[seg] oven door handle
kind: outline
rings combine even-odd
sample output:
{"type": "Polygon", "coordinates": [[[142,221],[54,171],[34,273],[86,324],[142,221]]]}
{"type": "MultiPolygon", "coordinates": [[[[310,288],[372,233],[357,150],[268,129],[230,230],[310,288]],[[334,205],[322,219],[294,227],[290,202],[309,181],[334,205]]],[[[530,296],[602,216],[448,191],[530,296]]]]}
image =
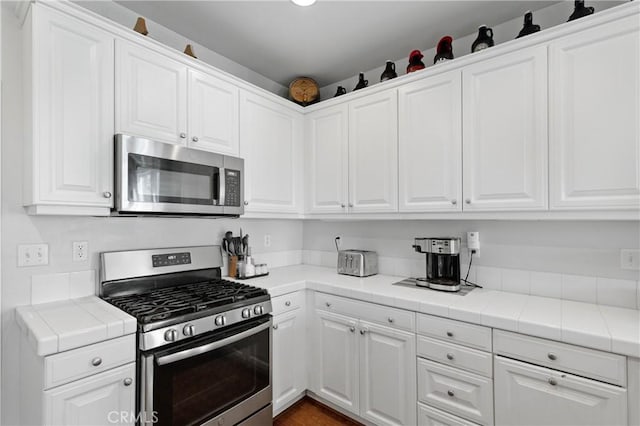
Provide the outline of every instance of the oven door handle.
{"type": "Polygon", "coordinates": [[[270,328],[272,323],[272,318],[268,322],[224,339],[200,346],[171,354],[156,358],[156,363],[159,365],[165,365],[218,349],[222,347],[236,342],[270,328]]]}

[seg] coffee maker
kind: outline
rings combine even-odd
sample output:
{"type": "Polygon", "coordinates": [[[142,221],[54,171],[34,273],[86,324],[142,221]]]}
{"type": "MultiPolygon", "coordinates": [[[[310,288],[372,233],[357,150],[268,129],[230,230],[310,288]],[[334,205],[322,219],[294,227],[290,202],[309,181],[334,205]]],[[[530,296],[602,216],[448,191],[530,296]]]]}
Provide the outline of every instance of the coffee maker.
{"type": "Polygon", "coordinates": [[[415,238],[413,248],[417,252],[426,254],[426,277],[417,278],[416,283],[419,286],[426,287],[437,290],[453,292],[459,291],[461,287],[460,280],[460,238],[421,238],[415,238]]]}

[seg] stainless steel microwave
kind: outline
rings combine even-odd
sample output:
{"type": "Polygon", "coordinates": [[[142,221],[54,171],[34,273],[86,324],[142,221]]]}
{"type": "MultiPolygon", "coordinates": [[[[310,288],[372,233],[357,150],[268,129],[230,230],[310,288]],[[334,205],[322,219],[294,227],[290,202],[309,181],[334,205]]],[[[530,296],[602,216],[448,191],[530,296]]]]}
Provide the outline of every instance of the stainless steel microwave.
{"type": "Polygon", "coordinates": [[[238,216],[244,214],[244,163],[243,159],[122,134],[116,134],[115,139],[115,204],[113,214],[118,215],[165,215],[182,216],[189,215],[212,216],[238,216]]]}

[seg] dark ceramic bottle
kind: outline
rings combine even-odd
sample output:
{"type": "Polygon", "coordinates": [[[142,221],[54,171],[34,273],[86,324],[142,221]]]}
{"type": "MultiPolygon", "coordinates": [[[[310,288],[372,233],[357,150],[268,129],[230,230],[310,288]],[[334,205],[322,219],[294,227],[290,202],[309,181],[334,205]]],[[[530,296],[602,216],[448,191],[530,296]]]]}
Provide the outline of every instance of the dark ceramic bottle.
{"type": "Polygon", "coordinates": [[[409,56],[409,63],[406,70],[408,74],[425,68],[425,64],[422,61],[423,56],[419,50],[413,50],[409,56]]]}
{"type": "Polygon", "coordinates": [[[358,82],[356,86],[353,90],[358,90],[364,88],[368,86],[368,80],[365,80],[364,75],[364,73],[359,73],[359,78],[358,82]]]}
{"type": "Polygon", "coordinates": [[[533,24],[533,16],[531,11],[527,11],[524,16],[524,23],[523,27],[516,38],[519,38],[540,31],[540,26],[533,24]]]}
{"type": "Polygon", "coordinates": [[[397,77],[396,69],[395,64],[394,62],[387,60],[386,62],[386,66],[384,72],[381,74],[380,81],[381,82],[392,79],[397,77]]]}
{"type": "Polygon", "coordinates": [[[473,41],[471,52],[475,52],[494,46],[493,33],[492,29],[484,25],[481,25],[478,30],[478,36],[474,42],[473,41]]]}
{"type": "Polygon", "coordinates": [[[584,4],[584,0],[575,0],[573,13],[569,16],[568,22],[577,19],[590,15],[594,13],[594,7],[586,7],[584,4]]]}
{"type": "Polygon", "coordinates": [[[346,94],[346,89],[342,86],[338,86],[336,93],[334,96],[335,97],[340,96],[346,94]]]}
{"type": "Polygon", "coordinates": [[[437,46],[437,52],[434,58],[434,64],[445,61],[455,59],[452,50],[452,37],[448,36],[443,36],[440,40],[437,46]]]}

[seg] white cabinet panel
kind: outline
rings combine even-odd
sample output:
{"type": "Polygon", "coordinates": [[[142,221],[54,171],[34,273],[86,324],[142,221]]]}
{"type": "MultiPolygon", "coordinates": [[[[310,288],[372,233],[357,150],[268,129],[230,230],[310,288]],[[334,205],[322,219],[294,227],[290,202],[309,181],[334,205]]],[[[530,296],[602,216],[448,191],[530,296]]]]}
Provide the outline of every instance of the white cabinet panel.
{"type": "Polygon", "coordinates": [[[398,169],[397,98],[395,90],[391,90],[361,98],[349,104],[349,185],[350,211],[357,213],[366,212],[390,212],[397,211],[398,169]]]}
{"type": "Polygon", "coordinates": [[[348,200],[348,109],[346,105],[340,105],[309,114],[306,119],[307,129],[307,150],[308,167],[305,176],[308,180],[308,213],[345,213],[348,200]]]}
{"type": "Polygon", "coordinates": [[[542,210],[547,208],[547,57],[545,45],[497,57],[463,68],[463,182],[464,210],[472,211],[489,210],[542,210]]]}
{"type": "Polygon", "coordinates": [[[70,425],[80,426],[122,424],[134,425],[135,407],[135,381],[136,375],[135,362],[121,367],[65,385],[44,392],[44,425],[70,425]]]}
{"type": "Polygon", "coordinates": [[[461,75],[459,70],[432,77],[402,86],[398,89],[399,107],[399,212],[421,211],[460,211],[462,207],[462,161],[461,154],[462,144],[461,75]]]}
{"type": "Polygon", "coordinates": [[[618,387],[536,366],[495,356],[495,412],[496,425],[514,426],[523,425],[627,425],[627,390],[618,387]]]}
{"type": "Polygon", "coordinates": [[[303,121],[302,115],[292,111],[269,99],[246,92],[241,92],[240,126],[240,152],[245,161],[245,199],[247,203],[246,212],[300,213],[301,208],[301,190],[303,151],[302,147],[303,121]]]}
{"type": "Polygon", "coordinates": [[[239,156],[239,88],[214,77],[195,70],[189,70],[189,108],[188,112],[189,130],[189,138],[188,145],[192,148],[232,155],[239,156]]]}
{"type": "Polygon", "coordinates": [[[361,345],[360,379],[361,384],[360,395],[360,416],[379,425],[410,425],[416,423],[416,416],[415,403],[416,399],[415,338],[414,334],[376,325],[372,323],[361,321],[359,326],[361,345]]]}
{"type": "Polygon", "coordinates": [[[273,402],[273,410],[275,415],[289,403],[305,391],[306,387],[304,378],[306,374],[305,368],[304,335],[304,312],[301,308],[279,315],[273,318],[273,402]]]}
{"type": "Polygon", "coordinates": [[[170,143],[185,144],[187,135],[187,66],[184,64],[146,48],[118,40],[116,44],[116,64],[117,68],[116,99],[117,110],[116,123],[116,132],[130,134],[170,143]]]}
{"type": "Polygon", "coordinates": [[[640,208],[640,21],[636,15],[625,19],[592,28],[550,43],[550,168],[551,208],[556,209],[640,208]]]}
{"type": "Polygon", "coordinates": [[[423,404],[418,402],[418,426],[475,426],[476,424],[468,421],[461,418],[445,412],[423,404]]]}
{"type": "Polygon", "coordinates": [[[27,85],[31,93],[32,123],[32,142],[25,147],[27,162],[25,169],[25,205],[35,207],[34,213],[41,213],[36,209],[42,206],[103,207],[104,210],[92,213],[108,215],[109,209],[113,204],[113,170],[114,69],[114,40],[113,36],[83,22],[45,7],[33,7],[33,21],[26,24],[28,33],[29,25],[33,25],[32,41],[32,57],[30,61],[33,83],[27,85]]]}

